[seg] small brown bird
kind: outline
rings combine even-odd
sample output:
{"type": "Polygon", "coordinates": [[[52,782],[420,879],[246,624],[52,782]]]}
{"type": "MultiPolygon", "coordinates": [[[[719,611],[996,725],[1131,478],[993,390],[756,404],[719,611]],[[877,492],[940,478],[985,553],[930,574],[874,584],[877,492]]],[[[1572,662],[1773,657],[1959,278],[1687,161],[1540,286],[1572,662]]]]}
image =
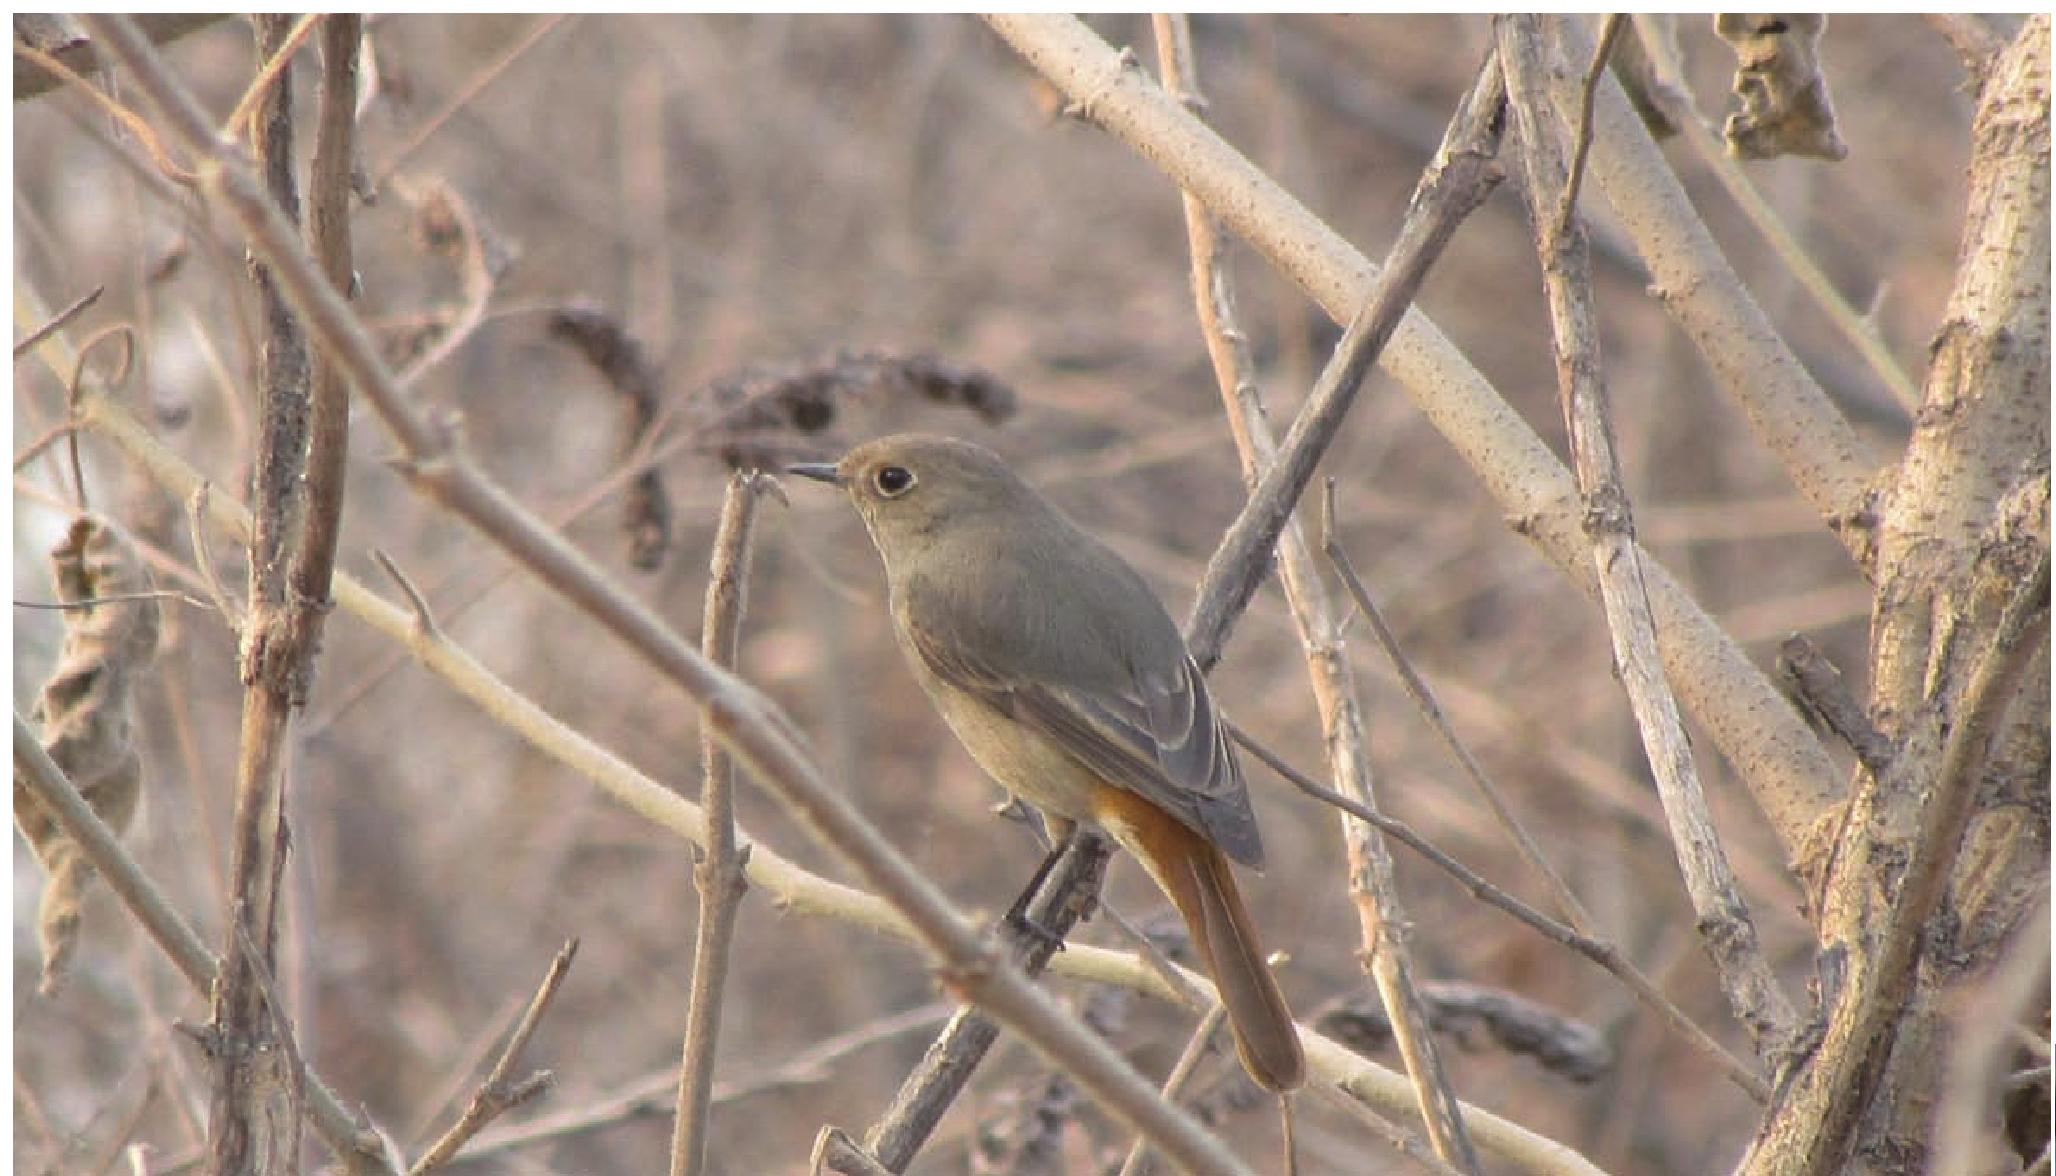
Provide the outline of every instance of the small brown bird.
{"type": "Polygon", "coordinates": [[[1138,859],[1180,911],[1219,990],[1243,1064],[1254,1079],[1274,1092],[1295,1089],[1304,1079],[1304,1057],[1291,1015],[1267,966],[1229,862],[1261,867],[1262,851],[1244,780],[1199,671],[1167,611],[1134,570],[978,445],[953,439],[899,434],[860,445],[835,464],[797,465],[789,472],[842,487],[855,504],[885,565],[897,635],[922,685],[973,758],[1006,789],[1039,807],[1060,834],[1078,821],[1097,825],[1138,859]]]}

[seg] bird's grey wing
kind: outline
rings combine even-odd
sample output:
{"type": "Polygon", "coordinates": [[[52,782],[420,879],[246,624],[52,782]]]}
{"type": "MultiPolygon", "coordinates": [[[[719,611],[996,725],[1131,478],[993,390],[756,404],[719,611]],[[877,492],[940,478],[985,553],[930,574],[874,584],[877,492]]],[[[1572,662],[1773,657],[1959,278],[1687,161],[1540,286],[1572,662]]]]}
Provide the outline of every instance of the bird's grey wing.
{"type": "Polygon", "coordinates": [[[1050,738],[1110,782],[1134,792],[1165,809],[1243,865],[1262,866],[1261,844],[1238,764],[1212,706],[1203,678],[1188,655],[1172,673],[1133,682],[1131,688],[1089,690],[1009,675],[973,660],[918,628],[907,632],[910,646],[932,674],[1050,738]]]}

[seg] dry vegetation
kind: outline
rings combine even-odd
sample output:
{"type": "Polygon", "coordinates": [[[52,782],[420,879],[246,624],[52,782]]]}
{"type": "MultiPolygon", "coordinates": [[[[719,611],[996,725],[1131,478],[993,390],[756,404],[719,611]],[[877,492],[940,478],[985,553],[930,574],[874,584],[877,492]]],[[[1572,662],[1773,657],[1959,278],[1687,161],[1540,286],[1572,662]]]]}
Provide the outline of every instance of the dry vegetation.
{"type": "MultiPolygon", "coordinates": [[[[666,18],[382,18],[371,22],[358,164],[376,199],[353,210],[359,311],[421,414],[457,411],[478,464],[682,632],[697,635],[729,457],[830,457],[848,442],[910,428],[984,441],[1141,568],[1179,616],[1245,493],[1194,310],[1178,189],[1132,150],[1080,120],[977,20],[686,16],[666,18]],[[654,431],[634,449],[621,394],[563,333],[571,309],[626,329],[657,377],[639,409],[654,431]],[[765,406],[778,374],[857,354],[939,357],[947,378],[825,381],[765,406]],[[658,453],[670,542],[625,527],[623,499],[652,500],[624,454],[658,453]]],[[[290,841],[276,978],[306,1062],[415,1155],[457,1115],[564,940],[580,951],[516,1071],[552,1070],[555,1084],[485,1136],[548,1120],[561,1129],[474,1163],[473,1171],[649,1172],[665,1166],[697,908],[690,846],[521,738],[349,612],[335,613],[288,750],[290,841]]],[[[1374,374],[1328,456],[1341,543],[1466,742],[1613,942],[1733,1054],[1757,1057],[1707,962],[1599,610],[1526,541],[1420,410],[1374,374]]],[[[118,401],[229,498],[246,499],[256,452],[258,312],[231,217],[166,180],[137,142],[74,92],[15,105],[15,283],[51,311],[104,285],[66,339],[127,322],[137,351],[118,401]]],[[[1598,311],[1623,477],[1645,545],[1767,673],[1788,633],[1806,633],[1868,698],[1874,585],[1752,431],[1657,297],[1604,196],[1588,187],[1598,311]]],[[[846,505],[802,483],[761,504],[738,670],[786,710],[823,772],[964,910],[1003,911],[1041,856],[922,698],[888,632],[876,560],[846,505]]],[[[1411,853],[1393,851],[1418,982],[1476,985],[1528,1000],[1604,1037],[1612,1063],[1581,1081],[1501,1047],[1474,1022],[1441,1038],[1456,1093],[1621,1174],[1723,1172],[1743,1155],[1765,1111],[1601,970],[1484,906],[1411,853]]],[[[1836,17],[1820,45],[1847,159],[1752,162],[1747,174],[1918,387],[1956,277],[1976,100],[1952,43],[1921,19],[1836,17]]],[[[1486,18],[1201,18],[1194,25],[1208,120],[1368,257],[1382,258],[1418,177],[1493,35],[1486,18]]],[[[940,1019],[893,1020],[944,1001],[922,951],[863,926],[781,910],[757,887],[741,903],[722,1027],[710,1146],[713,1172],[796,1171],[824,1123],[862,1131],[940,1019]]],[[[38,996],[40,867],[20,840],[15,852],[15,1153],[23,1171],[100,1171],[137,1143],[158,1173],[204,1155],[212,1070],[176,1023],[204,1024],[209,1006],[99,887],[61,992],[38,996]]],[[[698,794],[700,724],[679,690],[393,470],[394,442],[359,403],[337,566],[404,608],[372,549],[403,569],[448,637],[548,712],[674,790],[698,794]]],[[[125,843],[206,942],[221,951],[243,690],[235,635],[212,608],[167,601],[156,662],[134,685],[144,801],[125,843]]],[[[1459,229],[1418,303],[1554,450],[1566,452],[1547,312],[1524,200],[1511,181],[1459,229]]],[[[1246,759],[1271,868],[1245,884],[1302,1020],[1367,992],[1337,818],[1246,759]]],[[[1551,905],[1359,624],[1349,640],[1380,807],[1538,908],[1551,905]]],[[[1130,1137],[1007,1036],[913,1171],[1099,1171],[1130,1137]],[[1020,1156],[1029,1108],[1052,1113],[1054,1159],[1020,1156]]],[[[1882,468],[1906,448],[1914,419],[1679,139],[1665,149],[1732,265],[1882,468]]],[[[1692,728],[1697,765],[1768,963],[1803,1012],[1818,948],[1784,844],[1704,728],[1692,728]]],[[[1213,676],[1233,718],[1308,772],[1329,775],[1300,641],[1276,586],[1261,591],[1213,676]]],[[[1339,329],[1250,249],[1229,252],[1271,420],[1282,434],[1339,329]]],[[[136,537],[159,584],[205,599],[184,503],[94,430],[81,445],[89,501],[136,537]]],[[[15,599],[52,599],[45,554],[71,523],[73,476],[60,444],[16,472],[15,599]]],[[[1193,1024],[1184,1009],[1052,979],[1149,1076],[1166,1072],[1193,1024]]],[[[164,53],[219,121],[251,80],[250,28],[232,20],[189,34],[164,53]]],[[[1236,1153],[1268,1170],[1279,1128],[1224,1052],[1192,1088],[1236,1153]]],[[[1388,1146],[1327,1104],[1301,1099],[1299,1144],[1307,1173],[1384,1170],[1388,1146]]],[[[855,877],[742,772],[735,807],[746,838],[834,879],[855,877]]],[[[48,679],[63,635],[57,613],[15,611],[17,715],[48,679]]],[[[16,450],[64,419],[64,382],[34,360],[16,362],[16,450]]],[[[1681,43],[1701,110],[1721,110],[1735,58],[1703,22],[1684,22],[1681,43]]],[[[2047,721],[2018,790],[2021,843],[2047,855],[2047,721]]],[[[2047,1004],[2030,1002],[1998,1065],[2047,1067],[2047,1004]]],[[[1112,872],[1111,904],[1148,922],[1162,901],[1131,863],[1112,872]]],[[[1155,68],[1148,20],[1095,17],[1094,30],[1155,68]]],[[[244,548],[217,528],[210,554],[230,597],[244,595],[244,548]]],[[[319,65],[307,52],[293,78],[307,151],[319,65]]],[[[2047,550],[2047,458],[2026,529],[2047,550]]],[[[2047,411],[2047,302],[2041,305],[2039,414],[2047,411]]],[[[1855,757],[1825,736],[1845,783],[1855,757]]],[[[1123,943],[1100,918],[1083,941],[1123,943]]]]}

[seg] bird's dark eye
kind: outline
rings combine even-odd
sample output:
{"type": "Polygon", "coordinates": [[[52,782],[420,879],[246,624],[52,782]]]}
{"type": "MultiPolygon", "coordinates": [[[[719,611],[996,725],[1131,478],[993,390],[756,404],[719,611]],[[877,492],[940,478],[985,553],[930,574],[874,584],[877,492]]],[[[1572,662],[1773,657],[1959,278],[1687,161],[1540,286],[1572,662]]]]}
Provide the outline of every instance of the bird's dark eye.
{"type": "Polygon", "coordinates": [[[881,495],[888,497],[896,497],[905,493],[912,488],[916,481],[914,474],[904,467],[893,465],[883,465],[874,472],[873,481],[881,495]]]}

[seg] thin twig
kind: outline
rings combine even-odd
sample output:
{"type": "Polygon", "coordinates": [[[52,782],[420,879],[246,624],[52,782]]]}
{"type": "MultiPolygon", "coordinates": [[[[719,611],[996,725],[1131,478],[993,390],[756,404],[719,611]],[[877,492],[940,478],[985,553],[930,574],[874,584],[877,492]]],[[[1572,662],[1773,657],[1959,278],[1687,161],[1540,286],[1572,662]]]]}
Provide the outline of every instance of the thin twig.
{"type": "Polygon", "coordinates": [[[62,421],[50,427],[15,454],[13,462],[13,472],[18,474],[28,465],[58,442],[66,439],[78,426],[74,421],[62,421]]]}
{"type": "MultiPolygon", "coordinates": [[[[1162,1086],[1162,1093],[1167,1099],[1176,1100],[1181,1094],[1203,1059],[1213,1052],[1213,1042],[1226,1016],[1226,1006],[1217,1002],[1200,1020],[1162,1086]]],[[[1131,1148],[1119,1172],[1119,1176],[1143,1176],[1147,1169],[1149,1152],[1144,1141],[1138,1139],[1131,1148]]]]}
{"type": "MultiPolygon", "coordinates": [[[[693,871],[700,903],[693,953],[691,992],[682,1049],[681,1075],[671,1150],[671,1176],[696,1176],[705,1169],[709,1107],[714,1079],[714,1061],[736,915],[747,886],[744,870],[750,847],[738,846],[733,810],[734,764],[711,733],[702,738],[703,781],[700,799],[707,824],[706,846],[693,871]]],[[[772,481],[765,475],[739,471],[731,475],[713,546],[704,610],[702,651],[713,665],[735,669],[742,622],[747,606],[751,547],[758,497],[772,481]]]]}
{"type": "Polygon", "coordinates": [[[1610,13],[1605,16],[1594,53],[1583,82],[1576,137],[1567,182],[1564,187],[1549,239],[1553,242],[1562,240],[1570,230],[1592,140],[1593,126],[1593,109],[1597,91],[1615,47],[1627,22],[1626,14],[1610,13]]]}
{"type": "Polygon", "coordinates": [[[401,591],[408,601],[417,632],[425,636],[435,637],[440,636],[437,623],[429,603],[421,591],[386,552],[381,549],[373,548],[372,555],[374,560],[401,591]]]}
{"type": "Polygon", "coordinates": [[[50,335],[62,329],[78,316],[95,304],[105,291],[105,286],[101,285],[94,288],[57,313],[13,345],[13,358],[18,360],[50,335]]]}
{"type": "Polygon", "coordinates": [[[1310,797],[1334,807],[1378,828],[1451,876],[1477,898],[1501,910],[1553,940],[1601,963],[1612,948],[1603,941],[1583,934],[1521,902],[1421,836],[1406,823],[1371,808],[1323,784],[1298,769],[1244,729],[1231,723],[1228,727],[1230,737],[1282,779],[1310,797]]]}
{"type": "Polygon", "coordinates": [[[275,48],[267,50],[266,60],[234,107],[221,132],[223,138],[234,139],[241,137],[245,124],[272,89],[285,75],[292,58],[323,19],[323,14],[309,13],[301,16],[275,48]]]}
{"type": "MultiPolygon", "coordinates": [[[[84,384],[87,362],[94,350],[104,341],[112,339],[120,341],[124,345],[114,374],[103,378],[103,383],[113,390],[125,384],[133,369],[136,343],[134,330],[126,323],[117,323],[104,328],[87,337],[80,345],[66,385],[67,417],[73,421],[77,418],[79,400],[84,384]]],[[[65,434],[78,510],[82,513],[90,512],[76,429],[65,434]]]]}
{"type": "Polygon", "coordinates": [[[484,321],[498,278],[487,258],[486,245],[478,220],[469,202],[451,184],[435,178],[418,186],[402,185],[399,190],[421,220],[433,223],[436,236],[453,229],[456,240],[450,251],[456,252],[462,301],[453,311],[438,311],[442,326],[431,344],[394,374],[396,386],[404,391],[413,387],[429,372],[446,361],[473,337],[484,321]]]}
{"type": "Polygon", "coordinates": [[[370,183],[372,191],[382,190],[409,156],[440,130],[447,121],[471,102],[546,35],[570,18],[568,14],[554,14],[538,19],[523,36],[497,59],[472,76],[451,100],[396,148],[370,183]]]}
{"type": "Polygon", "coordinates": [[[1417,1135],[1378,1112],[1343,1088],[1315,1087],[1312,1093],[1322,1101],[1360,1124],[1385,1141],[1387,1145],[1431,1176],[1461,1176],[1456,1171],[1435,1155],[1417,1135]]]}
{"type": "Polygon", "coordinates": [[[233,598],[222,583],[215,565],[208,536],[207,523],[211,485],[202,481],[185,500],[188,527],[193,549],[195,571],[225,621],[239,638],[242,630],[242,613],[236,608],[233,598]]]}
{"type": "MultiPolygon", "coordinates": [[[[54,35],[39,36],[18,21],[13,31],[17,42],[26,42],[51,55],[68,67],[91,69],[95,63],[94,47],[90,39],[76,34],[76,26],[66,18],[62,26],[48,30],[54,35]]],[[[169,44],[226,19],[226,14],[189,14],[167,13],[138,15],[137,22],[152,43],[169,44]]],[[[37,97],[63,83],[65,77],[39,69],[16,69],[14,73],[14,101],[18,103],[37,97]]]]}
{"type": "Polygon", "coordinates": [[[545,1090],[550,1080],[549,1071],[541,1071],[516,1083],[509,1082],[515,1066],[563,982],[576,955],[579,941],[572,937],[559,950],[543,980],[489,1074],[458,1119],[410,1169],[410,1176],[422,1176],[450,1162],[470,1139],[501,1114],[535,1098],[545,1090]]]}
{"type": "Polygon", "coordinates": [[[155,590],[83,598],[71,601],[53,602],[17,600],[12,601],[13,607],[37,610],[64,611],[92,608],[106,604],[152,600],[173,599],[197,608],[212,610],[214,606],[189,594],[172,590],[155,590]]]}
{"type": "Polygon", "coordinates": [[[1218,661],[1228,633],[1270,568],[1271,554],[1320,458],[1337,433],[1367,373],[1405,315],[1423,279],[1461,222],[1483,202],[1504,176],[1493,156],[1495,127],[1470,123],[1467,139],[1448,141],[1420,180],[1386,262],[1279,447],[1279,457],[1265,471],[1211,557],[1184,632],[1196,663],[1205,670],[1218,661]]]}
{"type": "MultiPolygon", "coordinates": [[[[578,1106],[485,1131],[470,1142],[456,1159],[470,1161],[660,1113],[671,1113],[680,1075],[676,1065],[631,1080],[578,1106]]],[[[944,1020],[952,1011],[946,1003],[933,1003],[877,1020],[817,1042],[782,1062],[715,1085],[711,1099],[717,1106],[761,1094],[825,1082],[834,1076],[833,1064],[861,1049],[944,1020]]]]}
{"type": "Polygon", "coordinates": [[[136,139],[157,169],[167,178],[180,186],[190,188],[198,182],[198,175],[175,162],[160,138],[142,116],[90,83],[56,57],[16,41],[13,47],[14,55],[40,68],[87,96],[96,106],[136,139]]]}

